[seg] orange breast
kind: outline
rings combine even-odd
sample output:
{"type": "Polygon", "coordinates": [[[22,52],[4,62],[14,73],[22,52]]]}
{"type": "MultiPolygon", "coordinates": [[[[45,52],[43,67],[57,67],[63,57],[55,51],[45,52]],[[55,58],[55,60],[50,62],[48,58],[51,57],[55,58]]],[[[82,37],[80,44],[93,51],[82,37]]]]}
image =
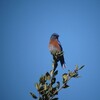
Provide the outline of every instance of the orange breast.
{"type": "Polygon", "coordinates": [[[54,40],[50,40],[49,46],[52,45],[56,48],[57,48],[58,51],[61,51],[61,49],[57,40],[55,38],[54,40]]]}

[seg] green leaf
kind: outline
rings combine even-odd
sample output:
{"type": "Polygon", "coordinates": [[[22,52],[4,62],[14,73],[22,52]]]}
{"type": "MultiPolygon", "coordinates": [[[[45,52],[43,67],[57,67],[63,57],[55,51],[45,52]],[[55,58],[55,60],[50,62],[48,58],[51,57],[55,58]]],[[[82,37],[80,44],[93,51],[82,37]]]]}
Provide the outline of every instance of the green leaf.
{"type": "Polygon", "coordinates": [[[50,73],[51,76],[53,76],[53,72],[55,71],[51,70],[50,73]]]}
{"type": "Polygon", "coordinates": [[[58,88],[59,90],[60,86],[60,82],[58,80],[56,88],[58,88]]]}
{"type": "Polygon", "coordinates": [[[37,99],[37,96],[31,92],[30,91],[31,96],[35,99],[37,99]]]}
{"type": "Polygon", "coordinates": [[[78,73],[76,72],[70,72],[69,75],[71,77],[77,77],[78,75],[78,73]]]}
{"type": "Polygon", "coordinates": [[[35,86],[38,91],[40,88],[40,86],[37,82],[35,86]]]}
{"type": "Polygon", "coordinates": [[[86,65],[84,65],[80,67],[79,70],[80,70],[86,65]]]}
{"type": "Polygon", "coordinates": [[[43,84],[41,85],[45,84],[46,80],[45,81],[45,76],[41,76],[39,82],[40,80],[40,84],[43,84]]]}
{"type": "Polygon", "coordinates": [[[41,85],[40,89],[37,91],[42,95],[43,95],[45,91],[44,89],[44,85],[41,85]]]}
{"type": "Polygon", "coordinates": [[[58,74],[58,70],[57,69],[54,73],[54,77],[55,76],[58,74]]]}
{"type": "Polygon", "coordinates": [[[45,79],[48,80],[52,79],[51,78],[50,74],[47,72],[45,75],[45,79]]]}
{"type": "Polygon", "coordinates": [[[57,90],[56,87],[52,88],[52,94],[57,95],[58,93],[55,93],[57,90]],[[54,94],[55,93],[55,94],[54,94]]]}
{"type": "Polygon", "coordinates": [[[52,86],[56,81],[56,78],[53,78],[51,81],[52,86]]]}
{"type": "Polygon", "coordinates": [[[58,100],[58,98],[54,98],[51,100],[58,100]]]}
{"type": "Polygon", "coordinates": [[[76,71],[78,71],[79,68],[77,64],[75,70],[76,71]]]}
{"type": "Polygon", "coordinates": [[[63,79],[63,83],[67,82],[69,78],[68,74],[66,73],[65,73],[62,75],[63,79]]]}
{"type": "Polygon", "coordinates": [[[63,87],[64,88],[68,88],[70,86],[65,83],[63,87]]]}
{"type": "Polygon", "coordinates": [[[63,55],[63,51],[58,51],[60,52],[56,52],[55,55],[56,56],[60,57],[61,56],[63,55]]]}
{"type": "Polygon", "coordinates": [[[47,84],[44,85],[44,90],[47,90],[48,86],[47,88],[47,84]]]}

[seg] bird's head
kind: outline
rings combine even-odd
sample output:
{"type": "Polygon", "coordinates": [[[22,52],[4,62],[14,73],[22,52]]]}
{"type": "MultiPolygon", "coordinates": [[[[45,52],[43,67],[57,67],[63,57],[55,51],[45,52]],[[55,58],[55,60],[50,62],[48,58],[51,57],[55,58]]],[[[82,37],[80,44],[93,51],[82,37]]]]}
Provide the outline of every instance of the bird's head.
{"type": "Polygon", "coordinates": [[[58,39],[59,35],[57,33],[53,33],[50,38],[51,39],[58,39]]]}

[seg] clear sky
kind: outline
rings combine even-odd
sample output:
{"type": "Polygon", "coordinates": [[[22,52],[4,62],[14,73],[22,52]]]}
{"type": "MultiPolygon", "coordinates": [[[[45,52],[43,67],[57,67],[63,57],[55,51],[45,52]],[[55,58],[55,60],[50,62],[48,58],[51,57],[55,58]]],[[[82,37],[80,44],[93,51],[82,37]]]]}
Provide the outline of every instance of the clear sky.
{"type": "Polygon", "coordinates": [[[100,74],[99,76],[100,70],[100,0],[0,0],[0,100],[33,100],[29,93],[31,90],[36,94],[38,94],[35,88],[34,84],[38,81],[39,77],[47,71],[51,70],[52,58],[51,54],[49,53],[48,46],[50,36],[54,32],[58,33],[61,37],[59,39],[63,47],[65,59],[67,67],[65,70],[61,68],[60,63],[58,68],[59,72],[58,76],[61,82],[61,74],[65,72],[69,69],[73,70],[76,64],[80,65],[85,65],[84,69],[80,71],[81,78],[77,79],[73,79],[69,82],[70,88],[61,91],[58,96],[60,100],[100,100],[100,74]]]}

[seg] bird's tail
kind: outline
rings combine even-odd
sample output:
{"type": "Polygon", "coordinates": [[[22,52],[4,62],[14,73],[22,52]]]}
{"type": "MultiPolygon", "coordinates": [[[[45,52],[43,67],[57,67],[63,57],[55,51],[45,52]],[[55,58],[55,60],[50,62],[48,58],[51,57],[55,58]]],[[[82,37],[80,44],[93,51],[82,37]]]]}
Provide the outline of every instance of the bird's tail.
{"type": "Polygon", "coordinates": [[[64,62],[64,58],[63,54],[60,58],[60,61],[62,68],[66,68],[65,61],[64,62]]]}
{"type": "Polygon", "coordinates": [[[66,68],[66,65],[64,64],[63,63],[62,68],[66,68]]]}

